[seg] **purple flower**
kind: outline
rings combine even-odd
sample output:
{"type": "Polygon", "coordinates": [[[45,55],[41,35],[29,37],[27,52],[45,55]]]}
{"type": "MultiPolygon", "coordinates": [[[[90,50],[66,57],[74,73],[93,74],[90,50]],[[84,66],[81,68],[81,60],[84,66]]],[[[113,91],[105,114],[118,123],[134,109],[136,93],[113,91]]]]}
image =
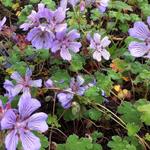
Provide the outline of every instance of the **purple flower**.
{"type": "Polygon", "coordinates": [[[12,91],[14,87],[14,84],[10,81],[9,80],[5,80],[3,87],[5,88],[6,92],[6,94],[4,96],[8,97],[8,100],[11,102],[12,101],[14,97],[12,91]]]}
{"type": "Polygon", "coordinates": [[[50,79],[48,79],[44,84],[46,88],[50,88],[54,86],[54,84],[52,80],[50,79]]]}
{"type": "Polygon", "coordinates": [[[93,58],[99,62],[101,61],[102,57],[106,60],[109,60],[110,56],[110,54],[106,49],[106,47],[109,46],[109,45],[111,42],[106,35],[103,39],[101,39],[101,35],[97,34],[99,33],[94,33],[93,39],[91,36],[90,41],[90,48],[95,51],[93,53],[93,58]]]}
{"type": "Polygon", "coordinates": [[[105,12],[107,7],[108,7],[109,0],[100,0],[100,2],[97,2],[97,6],[100,12],[103,13],[105,12]]]}
{"type": "Polygon", "coordinates": [[[2,130],[3,130],[7,129],[9,132],[5,139],[5,143],[6,149],[12,150],[16,150],[18,143],[19,139],[22,143],[22,146],[24,150],[39,150],[41,146],[40,141],[40,139],[34,135],[31,131],[35,130],[34,131],[44,132],[49,129],[48,128],[47,123],[46,125],[47,114],[43,113],[38,113],[32,114],[34,111],[38,109],[41,105],[39,101],[35,99],[32,99],[30,95],[26,94],[22,95],[18,104],[18,112],[17,110],[9,109],[5,114],[5,115],[1,121],[1,126],[2,130]]]}
{"type": "Polygon", "coordinates": [[[73,51],[75,53],[79,52],[81,45],[81,43],[76,41],[76,38],[77,40],[80,36],[80,34],[75,30],[71,30],[71,31],[67,33],[67,32],[68,31],[64,30],[61,32],[57,32],[56,34],[56,38],[52,44],[51,50],[54,54],[55,53],[60,50],[60,56],[65,60],[66,60],[70,61],[72,57],[71,56],[70,51],[73,51]]]}
{"type": "Polygon", "coordinates": [[[73,6],[71,7],[75,7],[79,1],[80,0],[71,0],[67,1],[73,6]]]}
{"type": "Polygon", "coordinates": [[[4,17],[0,22],[0,31],[1,31],[6,21],[6,17],[4,17]]]}
{"type": "Polygon", "coordinates": [[[23,91],[23,93],[29,92],[30,91],[30,87],[41,87],[42,85],[42,81],[41,79],[37,80],[33,80],[31,79],[32,71],[29,69],[27,69],[25,76],[26,77],[21,77],[21,76],[18,72],[14,72],[11,76],[11,78],[15,80],[16,81],[16,85],[13,86],[12,82],[7,80],[5,81],[4,86],[4,87],[12,97],[16,96],[17,95],[22,91],[23,91]]]}
{"type": "Polygon", "coordinates": [[[51,31],[49,25],[44,25],[44,24],[37,27],[33,27],[35,28],[31,29],[27,35],[27,40],[30,41],[31,41],[32,45],[37,49],[47,49],[51,48],[51,44],[53,40],[54,36],[54,35],[51,31]]]}
{"type": "Polygon", "coordinates": [[[24,30],[22,31],[26,31],[29,30],[29,29],[39,25],[39,19],[37,15],[36,11],[32,10],[31,14],[27,17],[27,21],[19,27],[22,29],[24,30]]]}
{"type": "Polygon", "coordinates": [[[62,107],[66,109],[70,108],[71,106],[72,100],[74,95],[70,93],[59,93],[57,96],[58,99],[61,104],[62,107]]]}
{"type": "Polygon", "coordinates": [[[87,86],[83,86],[84,80],[82,77],[83,76],[78,75],[76,79],[74,78],[71,79],[70,87],[67,89],[65,90],[69,92],[67,92],[59,93],[57,96],[58,100],[61,104],[62,107],[66,109],[71,107],[73,96],[74,98],[74,94],[76,94],[80,96],[82,96],[87,88],[87,86]]]}
{"type": "Polygon", "coordinates": [[[128,48],[132,56],[136,57],[140,57],[144,56],[145,57],[150,58],[150,28],[149,30],[150,24],[150,17],[148,17],[147,22],[149,26],[149,27],[143,22],[139,21],[134,23],[134,27],[130,29],[129,28],[129,32],[130,36],[131,36],[140,40],[142,42],[138,42],[134,41],[130,43],[128,48]]]}
{"type": "MultiPolygon", "coordinates": [[[[1,99],[0,100],[0,123],[5,114],[10,108],[11,110],[11,106],[9,102],[7,103],[5,104],[7,105],[3,105],[1,99]]],[[[0,125],[0,129],[1,131],[1,127],[0,125]]]]}

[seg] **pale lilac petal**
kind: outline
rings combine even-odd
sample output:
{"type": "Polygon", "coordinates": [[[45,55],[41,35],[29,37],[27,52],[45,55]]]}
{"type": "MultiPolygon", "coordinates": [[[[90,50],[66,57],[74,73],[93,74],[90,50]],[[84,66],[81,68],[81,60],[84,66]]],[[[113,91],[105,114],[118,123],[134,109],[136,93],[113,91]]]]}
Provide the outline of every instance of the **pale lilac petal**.
{"type": "Polygon", "coordinates": [[[58,24],[55,26],[55,30],[56,32],[60,32],[66,29],[67,28],[67,24],[65,23],[61,23],[63,24],[58,24]]]}
{"type": "Polygon", "coordinates": [[[0,29],[1,31],[6,21],[6,17],[4,17],[0,22],[0,29]]]}
{"type": "Polygon", "coordinates": [[[60,56],[64,59],[62,60],[66,60],[70,61],[72,57],[71,56],[71,55],[68,50],[69,49],[63,48],[62,48],[60,52],[60,56]]]}
{"type": "Polygon", "coordinates": [[[60,3],[60,5],[63,9],[64,10],[68,9],[67,8],[67,0],[61,0],[60,3]]]}
{"type": "Polygon", "coordinates": [[[50,79],[48,79],[44,84],[46,88],[50,88],[53,87],[53,81],[50,79]]]}
{"type": "Polygon", "coordinates": [[[67,35],[68,39],[71,41],[76,40],[74,39],[80,38],[80,34],[76,31],[78,30],[73,29],[75,30],[71,30],[67,35]]]}
{"type": "Polygon", "coordinates": [[[71,102],[73,98],[73,94],[67,93],[59,93],[57,96],[58,99],[61,104],[62,107],[66,109],[70,107],[71,107],[71,102]]]}
{"type": "Polygon", "coordinates": [[[37,113],[33,114],[27,121],[28,121],[28,127],[30,130],[41,131],[39,132],[44,132],[48,130],[48,126],[46,122],[47,116],[48,118],[47,114],[43,113],[37,113]]]}
{"type": "Polygon", "coordinates": [[[39,101],[35,99],[32,99],[30,94],[28,93],[26,93],[22,95],[20,99],[18,104],[19,110],[19,114],[20,114],[22,118],[26,118],[30,116],[34,111],[38,109],[41,105],[39,101]]]}
{"type": "Polygon", "coordinates": [[[28,81],[29,81],[32,75],[32,70],[28,68],[27,68],[25,76],[25,80],[28,81]]]}
{"type": "Polygon", "coordinates": [[[19,94],[23,89],[24,88],[22,84],[18,84],[12,88],[11,92],[13,97],[19,94]]]}
{"type": "Polygon", "coordinates": [[[78,75],[77,78],[77,82],[79,85],[79,86],[83,85],[84,81],[85,82],[84,78],[80,75],[78,75]]]}
{"type": "Polygon", "coordinates": [[[101,53],[99,51],[95,51],[93,54],[93,58],[99,62],[101,61],[101,53]]]}
{"type": "Polygon", "coordinates": [[[96,49],[96,44],[92,38],[90,41],[90,48],[92,49],[96,49]]]}
{"type": "Polygon", "coordinates": [[[137,57],[141,57],[147,53],[149,49],[148,48],[145,44],[146,43],[132,42],[129,44],[129,48],[128,48],[132,56],[137,57]]]}
{"type": "Polygon", "coordinates": [[[97,33],[95,33],[93,37],[95,43],[99,44],[101,41],[100,42],[101,38],[101,35],[97,33]]]}
{"type": "Polygon", "coordinates": [[[77,95],[80,95],[81,96],[85,93],[86,87],[79,87],[78,92],[77,90],[77,95]]]}
{"type": "Polygon", "coordinates": [[[105,49],[104,48],[101,52],[101,54],[105,60],[109,60],[110,56],[110,53],[105,49]]]}
{"type": "Polygon", "coordinates": [[[16,115],[12,109],[9,109],[5,114],[5,115],[1,121],[1,128],[2,130],[7,129],[13,129],[14,125],[16,122],[16,117],[17,119],[16,115]]]}
{"type": "Polygon", "coordinates": [[[79,52],[81,47],[82,46],[80,42],[70,42],[69,47],[67,47],[75,53],[79,52]]]}
{"type": "Polygon", "coordinates": [[[25,131],[20,131],[20,139],[22,143],[22,146],[24,150],[39,150],[41,146],[40,139],[37,137],[31,132],[27,130],[25,131]]]}
{"type": "Polygon", "coordinates": [[[24,81],[23,80],[21,76],[18,72],[14,72],[13,74],[12,72],[11,78],[15,80],[16,80],[16,82],[20,83],[20,82],[24,81]]]}
{"type": "Polygon", "coordinates": [[[29,83],[30,86],[33,87],[41,87],[42,85],[42,80],[40,79],[36,80],[31,80],[29,83]]]}
{"type": "Polygon", "coordinates": [[[101,41],[101,45],[105,48],[105,47],[109,46],[109,45],[111,42],[108,37],[109,36],[105,36],[101,41]]]}
{"type": "Polygon", "coordinates": [[[143,40],[148,39],[146,38],[150,37],[150,30],[149,30],[147,25],[144,23],[140,21],[134,23],[134,27],[130,29],[129,30],[130,37],[131,36],[135,38],[139,38],[137,39],[143,40]]]}
{"type": "Polygon", "coordinates": [[[61,43],[59,41],[55,41],[52,43],[51,52],[56,53],[59,49],[60,51],[61,45],[61,43]]]}
{"type": "Polygon", "coordinates": [[[63,40],[65,37],[66,33],[66,29],[62,30],[64,31],[58,32],[56,34],[56,38],[59,40],[63,40]]]}
{"type": "Polygon", "coordinates": [[[8,93],[9,96],[12,96],[12,90],[14,87],[13,83],[11,81],[7,80],[6,79],[3,86],[8,93]]]}
{"type": "Polygon", "coordinates": [[[79,1],[80,0],[68,0],[68,2],[73,6],[71,7],[75,7],[79,1]]]}
{"type": "Polygon", "coordinates": [[[18,143],[18,138],[17,131],[15,130],[13,130],[6,136],[5,141],[5,146],[7,150],[16,150],[18,143]]]}
{"type": "Polygon", "coordinates": [[[104,6],[99,5],[98,8],[101,13],[104,13],[106,11],[106,7],[104,6]]]}
{"type": "Polygon", "coordinates": [[[64,11],[62,7],[59,7],[55,12],[55,19],[57,23],[60,23],[65,19],[66,11],[64,11]]]}

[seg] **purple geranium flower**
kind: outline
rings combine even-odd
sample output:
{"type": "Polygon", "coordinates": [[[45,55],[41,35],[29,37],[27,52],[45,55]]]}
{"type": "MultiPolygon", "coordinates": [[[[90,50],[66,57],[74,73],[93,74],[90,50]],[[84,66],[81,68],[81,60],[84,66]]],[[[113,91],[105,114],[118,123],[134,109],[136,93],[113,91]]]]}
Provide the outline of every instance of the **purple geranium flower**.
{"type": "Polygon", "coordinates": [[[6,17],[4,17],[0,22],[0,31],[1,31],[6,21],[6,17]]]}
{"type": "Polygon", "coordinates": [[[8,129],[9,132],[5,139],[5,143],[6,149],[12,150],[16,150],[18,143],[19,139],[22,143],[22,146],[24,150],[39,150],[41,146],[40,141],[41,140],[37,137],[31,132],[32,130],[37,131],[44,132],[48,130],[48,125],[46,124],[47,114],[43,113],[38,113],[32,114],[34,111],[38,109],[41,105],[39,101],[35,99],[32,99],[30,95],[26,94],[22,95],[18,104],[18,110],[9,109],[5,114],[5,115],[1,121],[1,126],[2,130],[8,129]]]}
{"type": "Polygon", "coordinates": [[[26,72],[25,77],[21,77],[21,76],[18,72],[14,72],[11,76],[11,78],[15,80],[16,81],[16,85],[13,86],[13,83],[11,81],[7,80],[5,81],[4,86],[4,87],[12,97],[17,96],[15,95],[19,94],[22,90],[24,94],[25,93],[30,91],[30,87],[41,87],[42,85],[42,81],[41,79],[37,80],[33,80],[31,79],[32,71],[28,68],[26,72]]]}
{"type": "MultiPolygon", "coordinates": [[[[3,106],[2,102],[0,98],[0,123],[5,114],[10,108],[11,110],[11,106],[9,102],[4,105],[3,106]]],[[[0,129],[1,131],[1,127],[0,125],[0,129]]]]}
{"type": "Polygon", "coordinates": [[[100,1],[95,3],[97,3],[97,6],[100,12],[104,13],[105,12],[107,7],[108,7],[109,0],[100,0],[100,1]]]}
{"type": "Polygon", "coordinates": [[[74,78],[71,79],[70,87],[67,89],[65,90],[69,92],[67,92],[59,93],[57,96],[58,99],[61,104],[61,106],[65,108],[65,109],[71,107],[72,100],[74,96],[74,94],[76,94],[80,96],[82,96],[87,88],[87,86],[83,86],[84,80],[82,77],[83,76],[78,75],[76,79],[74,78]]]}
{"type": "Polygon", "coordinates": [[[44,84],[46,88],[50,88],[54,86],[54,84],[52,80],[50,79],[48,79],[44,84]]]}
{"type": "Polygon", "coordinates": [[[31,41],[32,45],[37,49],[47,49],[51,48],[51,44],[53,40],[54,36],[55,35],[51,32],[50,27],[48,24],[42,24],[37,27],[33,27],[35,28],[31,29],[27,35],[27,40],[30,41],[31,41]]]}
{"type": "Polygon", "coordinates": [[[75,53],[79,52],[81,45],[81,43],[76,41],[76,38],[77,40],[80,36],[80,34],[75,30],[71,30],[71,31],[67,33],[67,32],[68,31],[64,30],[61,32],[57,32],[56,34],[56,38],[52,44],[51,50],[54,54],[55,53],[60,50],[60,56],[65,60],[66,60],[70,61],[72,57],[71,56],[70,52],[69,52],[70,50],[74,52],[75,53]]]}
{"type": "Polygon", "coordinates": [[[93,58],[99,62],[100,60],[101,62],[102,56],[105,60],[109,60],[110,56],[110,54],[106,49],[106,48],[111,42],[106,35],[103,39],[101,39],[101,35],[97,33],[95,33],[93,37],[94,38],[90,38],[90,48],[94,50],[93,54],[93,58]]]}
{"type": "Polygon", "coordinates": [[[136,57],[140,57],[144,56],[145,57],[150,58],[150,28],[149,30],[150,24],[150,17],[148,17],[147,22],[149,26],[149,27],[143,22],[139,21],[134,23],[134,27],[130,29],[129,28],[129,32],[130,36],[131,36],[140,40],[142,42],[138,42],[134,41],[129,44],[129,48],[128,46],[130,52],[132,56],[136,57]]]}

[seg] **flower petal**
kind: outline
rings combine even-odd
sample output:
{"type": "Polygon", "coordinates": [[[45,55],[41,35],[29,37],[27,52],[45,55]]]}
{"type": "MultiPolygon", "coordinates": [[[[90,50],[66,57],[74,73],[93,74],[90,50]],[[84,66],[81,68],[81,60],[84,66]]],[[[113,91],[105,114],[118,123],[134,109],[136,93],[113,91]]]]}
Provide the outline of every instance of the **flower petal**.
{"type": "Polygon", "coordinates": [[[81,43],[79,42],[70,42],[69,47],[67,47],[75,53],[79,52],[80,51],[81,43]]]}
{"type": "Polygon", "coordinates": [[[101,53],[97,51],[96,50],[93,54],[93,58],[99,62],[101,61],[101,53]]]}
{"type": "Polygon", "coordinates": [[[134,27],[130,29],[129,30],[130,37],[131,36],[135,38],[137,38],[144,41],[146,39],[149,37],[150,37],[150,30],[149,30],[147,25],[144,23],[140,21],[134,23],[134,27]]]}
{"type": "Polygon", "coordinates": [[[16,117],[17,119],[16,115],[12,109],[9,109],[5,114],[5,115],[1,121],[1,128],[2,130],[7,129],[12,129],[13,128],[15,123],[16,123],[16,117]]]}
{"type": "Polygon", "coordinates": [[[101,35],[97,33],[94,33],[93,39],[95,43],[100,44],[101,40],[100,42],[101,38],[101,35]]]}
{"type": "Polygon", "coordinates": [[[7,150],[16,150],[18,143],[18,138],[17,131],[15,130],[13,130],[6,136],[5,141],[5,145],[7,150]]]}
{"type": "Polygon", "coordinates": [[[73,94],[67,93],[59,93],[57,96],[58,99],[61,104],[62,107],[66,109],[70,107],[71,107],[71,102],[73,98],[73,94]]]}
{"type": "Polygon", "coordinates": [[[31,80],[29,83],[30,86],[33,87],[41,87],[42,85],[42,80],[40,79],[36,80],[31,80]]]}
{"type": "Polygon", "coordinates": [[[68,50],[69,49],[63,48],[62,48],[60,52],[60,56],[64,59],[62,60],[66,60],[70,61],[72,57],[71,56],[71,55],[68,50]]]}
{"type": "Polygon", "coordinates": [[[130,43],[128,48],[132,56],[137,57],[141,57],[147,53],[149,49],[148,48],[145,44],[146,43],[132,42],[130,43]]]}
{"type": "Polygon", "coordinates": [[[19,83],[22,82],[23,82],[23,78],[21,76],[18,72],[13,72],[15,73],[12,73],[11,77],[13,80],[17,80],[15,81],[19,83]]]}
{"type": "Polygon", "coordinates": [[[104,48],[101,52],[101,54],[105,60],[109,60],[110,56],[110,53],[105,49],[104,48]]]}
{"type": "Polygon", "coordinates": [[[22,84],[17,84],[17,85],[13,87],[15,88],[12,88],[11,92],[13,97],[19,94],[23,89],[24,88],[22,84]]]}
{"type": "Polygon", "coordinates": [[[22,118],[26,118],[30,116],[34,111],[38,109],[41,105],[39,101],[35,99],[32,99],[30,94],[28,93],[24,93],[20,98],[18,105],[19,109],[18,107],[19,111],[19,113],[22,118]]]}
{"type": "Polygon", "coordinates": [[[40,139],[37,137],[31,132],[27,130],[26,131],[22,130],[20,130],[20,139],[22,143],[23,149],[26,150],[39,150],[41,146],[40,139]]]}
{"type": "Polygon", "coordinates": [[[111,42],[108,37],[109,36],[105,36],[101,41],[101,44],[104,48],[108,46],[111,42]]]}
{"type": "Polygon", "coordinates": [[[67,36],[69,40],[69,41],[73,41],[78,38],[80,38],[80,34],[76,31],[78,30],[73,29],[75,30],[71,30],[67,35],[67,36]]]}
{"type": "Polygon", "coordinates": [[[37,113],[33,114],[27,121],[28,121],[28,127],[30,130],[41,131],[39,132],[44,132],[48,130],[48,126],[46,122],[47,116],[48,118],[47,114],[43,113],[37,113]]]}

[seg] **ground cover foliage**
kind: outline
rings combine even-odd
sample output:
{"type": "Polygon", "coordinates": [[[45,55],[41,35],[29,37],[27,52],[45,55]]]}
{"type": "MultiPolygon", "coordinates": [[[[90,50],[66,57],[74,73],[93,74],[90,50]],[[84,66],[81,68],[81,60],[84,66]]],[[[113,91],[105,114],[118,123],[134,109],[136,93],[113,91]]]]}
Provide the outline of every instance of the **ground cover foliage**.
{"type": "Polygon", "coordinates": [[[0,149],[5,150],[73,150],[79,149],[84,150],[145,150],[150,149],[150,45],[150,5],[148,0],[62,0],[0,0],[0,71],[1,82],[0,87],[0,149]]]}

